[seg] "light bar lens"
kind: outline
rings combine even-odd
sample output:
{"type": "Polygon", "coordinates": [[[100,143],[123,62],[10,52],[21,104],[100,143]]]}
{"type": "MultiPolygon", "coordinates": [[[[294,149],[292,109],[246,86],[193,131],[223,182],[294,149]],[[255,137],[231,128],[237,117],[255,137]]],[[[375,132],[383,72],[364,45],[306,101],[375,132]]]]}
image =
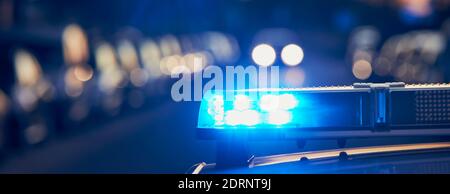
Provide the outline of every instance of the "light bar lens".
{"type": "Polygon", "coordinates": [[[267,88],[227,91],[212,91],[206,95],[201,103],[197,128],[200,135],[219,134],[225,133],[234,135],[243,131],[243,135],[252,134],[274,135],[278,137],[310,138],[360,136],[386,136],[386,132],[395,130],[399,132],[393,135],[448,135],[450,123],[450,108],[438,102],[450,101],[450,84],[407,85],[401,83],[357,83],[352,86],[332,87],[297,88],[267,88]],[[417,131],[410,133],[411,130],[417,131]]]}
{"type": "Polygon", "coordinates": [[[225,100],[224,96],[225,95],[219,92],[219,94],[207,94],[203,100],[199,120],[199,127],[223,128],[244,127],[249,127],[247,128],[267,126],[274,127],[290,123],[293,118],[291,110],[297,108],[299,104],[299,100],[295,95],[286,93],[282,94],[274,93],[261,94],[256,96],[250,96],[246,94],[237,94],[232,96],[231,100],[225,100]],[[207,110],[207,114],[203,114],[203,110],[207,110]]]}
{"type": "Polygon", "coordinates": [[[370,114],[366,113],[370,111],[370,89],[356,89],[352,91],[335,91],[331,92],[291,90],[281,90],[269,89],[267,90],[213,91],[208,93],[204,96],[199,112],[198,128],[221,129],[235,129],[256,128],[260,129],[265,128],[269,129],[274,128],[308,128],[327,127],[331,130],[341,127],[351,128],[356,127],[369,127],[373,125],[370,114]]]}
{"type": "Polygon", "coordinates": [[[251,102],[248,96],[246,95],[238,94],[240,95],[236,95],[234,101],[234,108],[235,110],[239,110],[241,111],[250,109],[251,103],[251,102]]]}
{"type": "Polygon", "coordinates": [[[271,111],[268,113],[268,117],[267,120],[269,124],[280,125],[289,123],[292,119],[292,113],[288,111],[284,110],[274,110],[276,111],[271,111]]]}
{"type": "Polygon", "coordinates": [[[260,113],[258,111],[254,110],[242,110],[244,111],[236,110],[230,110],[226,112],[225,120],[225,124],[233,126],[240,125],[253,126],[261,123],[260,117],[260,113]]]}

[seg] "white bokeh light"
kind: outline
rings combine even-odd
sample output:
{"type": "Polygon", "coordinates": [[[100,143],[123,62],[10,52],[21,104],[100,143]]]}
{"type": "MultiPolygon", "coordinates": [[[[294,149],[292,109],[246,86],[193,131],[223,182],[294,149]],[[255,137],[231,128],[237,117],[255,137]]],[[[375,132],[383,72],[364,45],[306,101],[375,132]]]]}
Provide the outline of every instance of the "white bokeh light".
{"type": "Polygon", "coordinates": [[[288,44],[290,45],[286,45],[282,50],[281,54],[281,58],[284,63],[289,66],[295,66],[301,63],[303,59],[304,56],[303,49],[299,46],[295,44],[288,44]]]}
{"type": "Polygon", "coordinates": [[[269,66],[273,64],[276,58],[276,54],[274,48],[271,46],[267,44],[260,44],[253,48],[252,53],[252,58],[255,63],[261,66],[265,66],[265,67],[269,66]]]}

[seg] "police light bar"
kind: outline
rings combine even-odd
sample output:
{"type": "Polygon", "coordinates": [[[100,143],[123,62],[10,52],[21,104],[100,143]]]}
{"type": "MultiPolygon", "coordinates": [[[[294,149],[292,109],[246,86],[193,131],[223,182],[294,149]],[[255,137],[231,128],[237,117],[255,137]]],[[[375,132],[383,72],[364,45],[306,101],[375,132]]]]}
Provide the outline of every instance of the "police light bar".
{"type": "Polygon", "coordinates": [[[394,82],[390,83],[356,83],[351,86],[280,89],[255,89],[228,91],[213,91],[205,95],[201,104],[198,121],[198,131],[201,137],[212,137],[222,133],[244,133],[268,137],[272,136],[288,138],[325,138],[383,136],[399,136],[450,135],[450,84],[430,84],[408,85],[401,82],[394,82]]]}

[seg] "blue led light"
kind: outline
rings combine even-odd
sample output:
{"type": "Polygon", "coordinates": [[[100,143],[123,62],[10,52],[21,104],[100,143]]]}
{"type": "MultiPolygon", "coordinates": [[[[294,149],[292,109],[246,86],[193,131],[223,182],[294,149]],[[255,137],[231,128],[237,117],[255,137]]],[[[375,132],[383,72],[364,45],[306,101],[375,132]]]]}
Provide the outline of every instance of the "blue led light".
{"type": "Polygon", "coordinates": [[[288,94],[277,95],[271,94],[266,94],[261,96],[259,103],[260,109],[264,111],[285,110],[289,110],[294,108],[298,106],[298,101],[293,94],[288,94]]]}
{"type": "Polygon", "coordinates": [[[260,109],[264,111],[270,111],[278,109],[279,105],[279,97],[276,95],[271,94],[267,94],[262,96],[261,97],[259,103],[260,109]]]}
{"type": "Polygon", "coordinates": [[[235,96],[234,105],[234,109],[239,110],[246,110],[250,108],[251,104],[251,102],[249,97],[245,95],[240,94],[235,96]]]}
{"type": "Polygon", "coordinates": [[[226,112],[225,121],[226,124],[229,125],[233,126],[240,125],[252,126],[256,125],[260,123],[260,114],[258,111],[254,110],[246,110],[242,111],[236,110],[230,110],[226,112]]]}
{"type": "Polygon", "coordinates": [[[286,128],[296,126],[303,121],[298,119],[299,113],[299,104],[300,106],[299,96],[289,93],[264,93],[255,95],[238,93],[233,96],[230,100],[225,100],[224,98],[227,93],[223,92],[215,92],[217,93],[207,95],[203,100],[200,111],[199,122],[199,127],[206,128],[218,128],[222,129],[227,128],[270,128],[276,126],[277,128],[281,127],[286,128]],[[203,116],[202,112],[208,111],[208,116],[203,116]],[[294,120],[294,115],[297,115],[297,119],[294,120]]]}
{"type": "Polygon", "coordinates": [[[224,101],[223,96],[219,95],[215,95],[215,96],[211,98],[211,99],[208,103],[208,114],[212,116],[214,120],[216,125],[223,125],[224,115],[224,101]]]}
{"type": "MultiPolygon", "coordinates": [[[[354,91],[350,91],[338,89],[334,89],[329,92],[324,92],[318,89],[290,89],[268,88],[263,88],[259,89],[235,90],[221,90],[211,91],[205,95],[200,106],[198,121],[198,128],[205,129],[246,131],[246,129],[257,131],[286,131],[297,130],[321,127],[336,127],[359,126],[370,127],[374,124],[366,119],[370,119],[368,114],[361,114],[365,111],[372,111],[374,110],[364,108],[370,105],[367,101],[373,100],[371,95],[372,89],[368,88],[354,88],[354,91]]],[[[375,122],[384,122],[383,111],[377,111],[377,116],[375,122]]],[[[379,96],[375,96],[380,103],[385,102],[379,96]]]]}
{"type": "Polygon", "coordinates": [[[212,102],[215,107],[223,107],[224,103],[224,101],[223,96],[219,95],[217,95],[213,97],[212,102]]]}
{"type": "Polygon", "coordinates": [[[258,111],[254,110],[245,110],[244,112],[243,110],[241,117],[242,115],[241,122],[241,123],[245,125],[250,126],[256,125],[260,123],[260,113],[258,111]]]}
{"type": "Polygon", "coordinates": [[[280,125],[288,123],[292,120],[292,113],[288,111],[284,110],[275,110],[277,111],[272,111],[268,113],[268,115],[267,120],[269,124],[280,125]]]}
{"type": "Polygon", "coordinates": [[[295,96],[291,94],[283,94],[279,96],[279,105],[280,109],[287,110],[293,109],[293,108],[297,107],[299,103],[295,96]]]}
{"type": "Polygon", "coordinates": [[[234,126],[239,124],[240,122],[240,111],[234,110],[230,110],[226,112],[225,121],[226,124],[229,125],[234,126]]]}

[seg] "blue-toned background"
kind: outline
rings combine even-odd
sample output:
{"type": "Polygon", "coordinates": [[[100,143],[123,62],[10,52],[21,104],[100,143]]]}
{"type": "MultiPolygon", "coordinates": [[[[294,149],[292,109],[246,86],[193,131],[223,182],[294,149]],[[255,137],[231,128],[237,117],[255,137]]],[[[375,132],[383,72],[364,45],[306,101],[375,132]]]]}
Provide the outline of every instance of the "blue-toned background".
{"type": "MultiPolygon", "coordinates": [[[[216,142],[196,139],[195,133],[199,102],[174,102],[170,96],[171,84],[177,80],[170,78],[170,72],[199,71],[207,66],[244,65],[272,65],[280,67],[280,84],[285,87],[348,85],[354,82],[372,82],[403,81],[407,83],[425,83],[448,82],[450,77],[450,51],[449,47],[450,27],[450,1],[444,0],[344,0],[310,1],[232,0],[226,1],[174,0],[162,1],[132,0],[62,1],[40,0],[0,0],[0,172],[67,172],[182,173],[198,161],[215,162],[216,142]],[[286,49],[284,54],[283,48],[292,43],[303,52],[286,49]],[[201,58],[199,63],[192,58],[201,58]]],[[[260,141],[251,144],[252,153],[262,155],[300,151],[295,141],[279,142],[260,141]]],[[[335,140],[307,142],[305,150],[335,148],[335,140]]],[[[388,143],[392,140],[350,140],[349,146],[388,143]]],[[[411,139],[393,141],[409,143],[411,139]]]]}

